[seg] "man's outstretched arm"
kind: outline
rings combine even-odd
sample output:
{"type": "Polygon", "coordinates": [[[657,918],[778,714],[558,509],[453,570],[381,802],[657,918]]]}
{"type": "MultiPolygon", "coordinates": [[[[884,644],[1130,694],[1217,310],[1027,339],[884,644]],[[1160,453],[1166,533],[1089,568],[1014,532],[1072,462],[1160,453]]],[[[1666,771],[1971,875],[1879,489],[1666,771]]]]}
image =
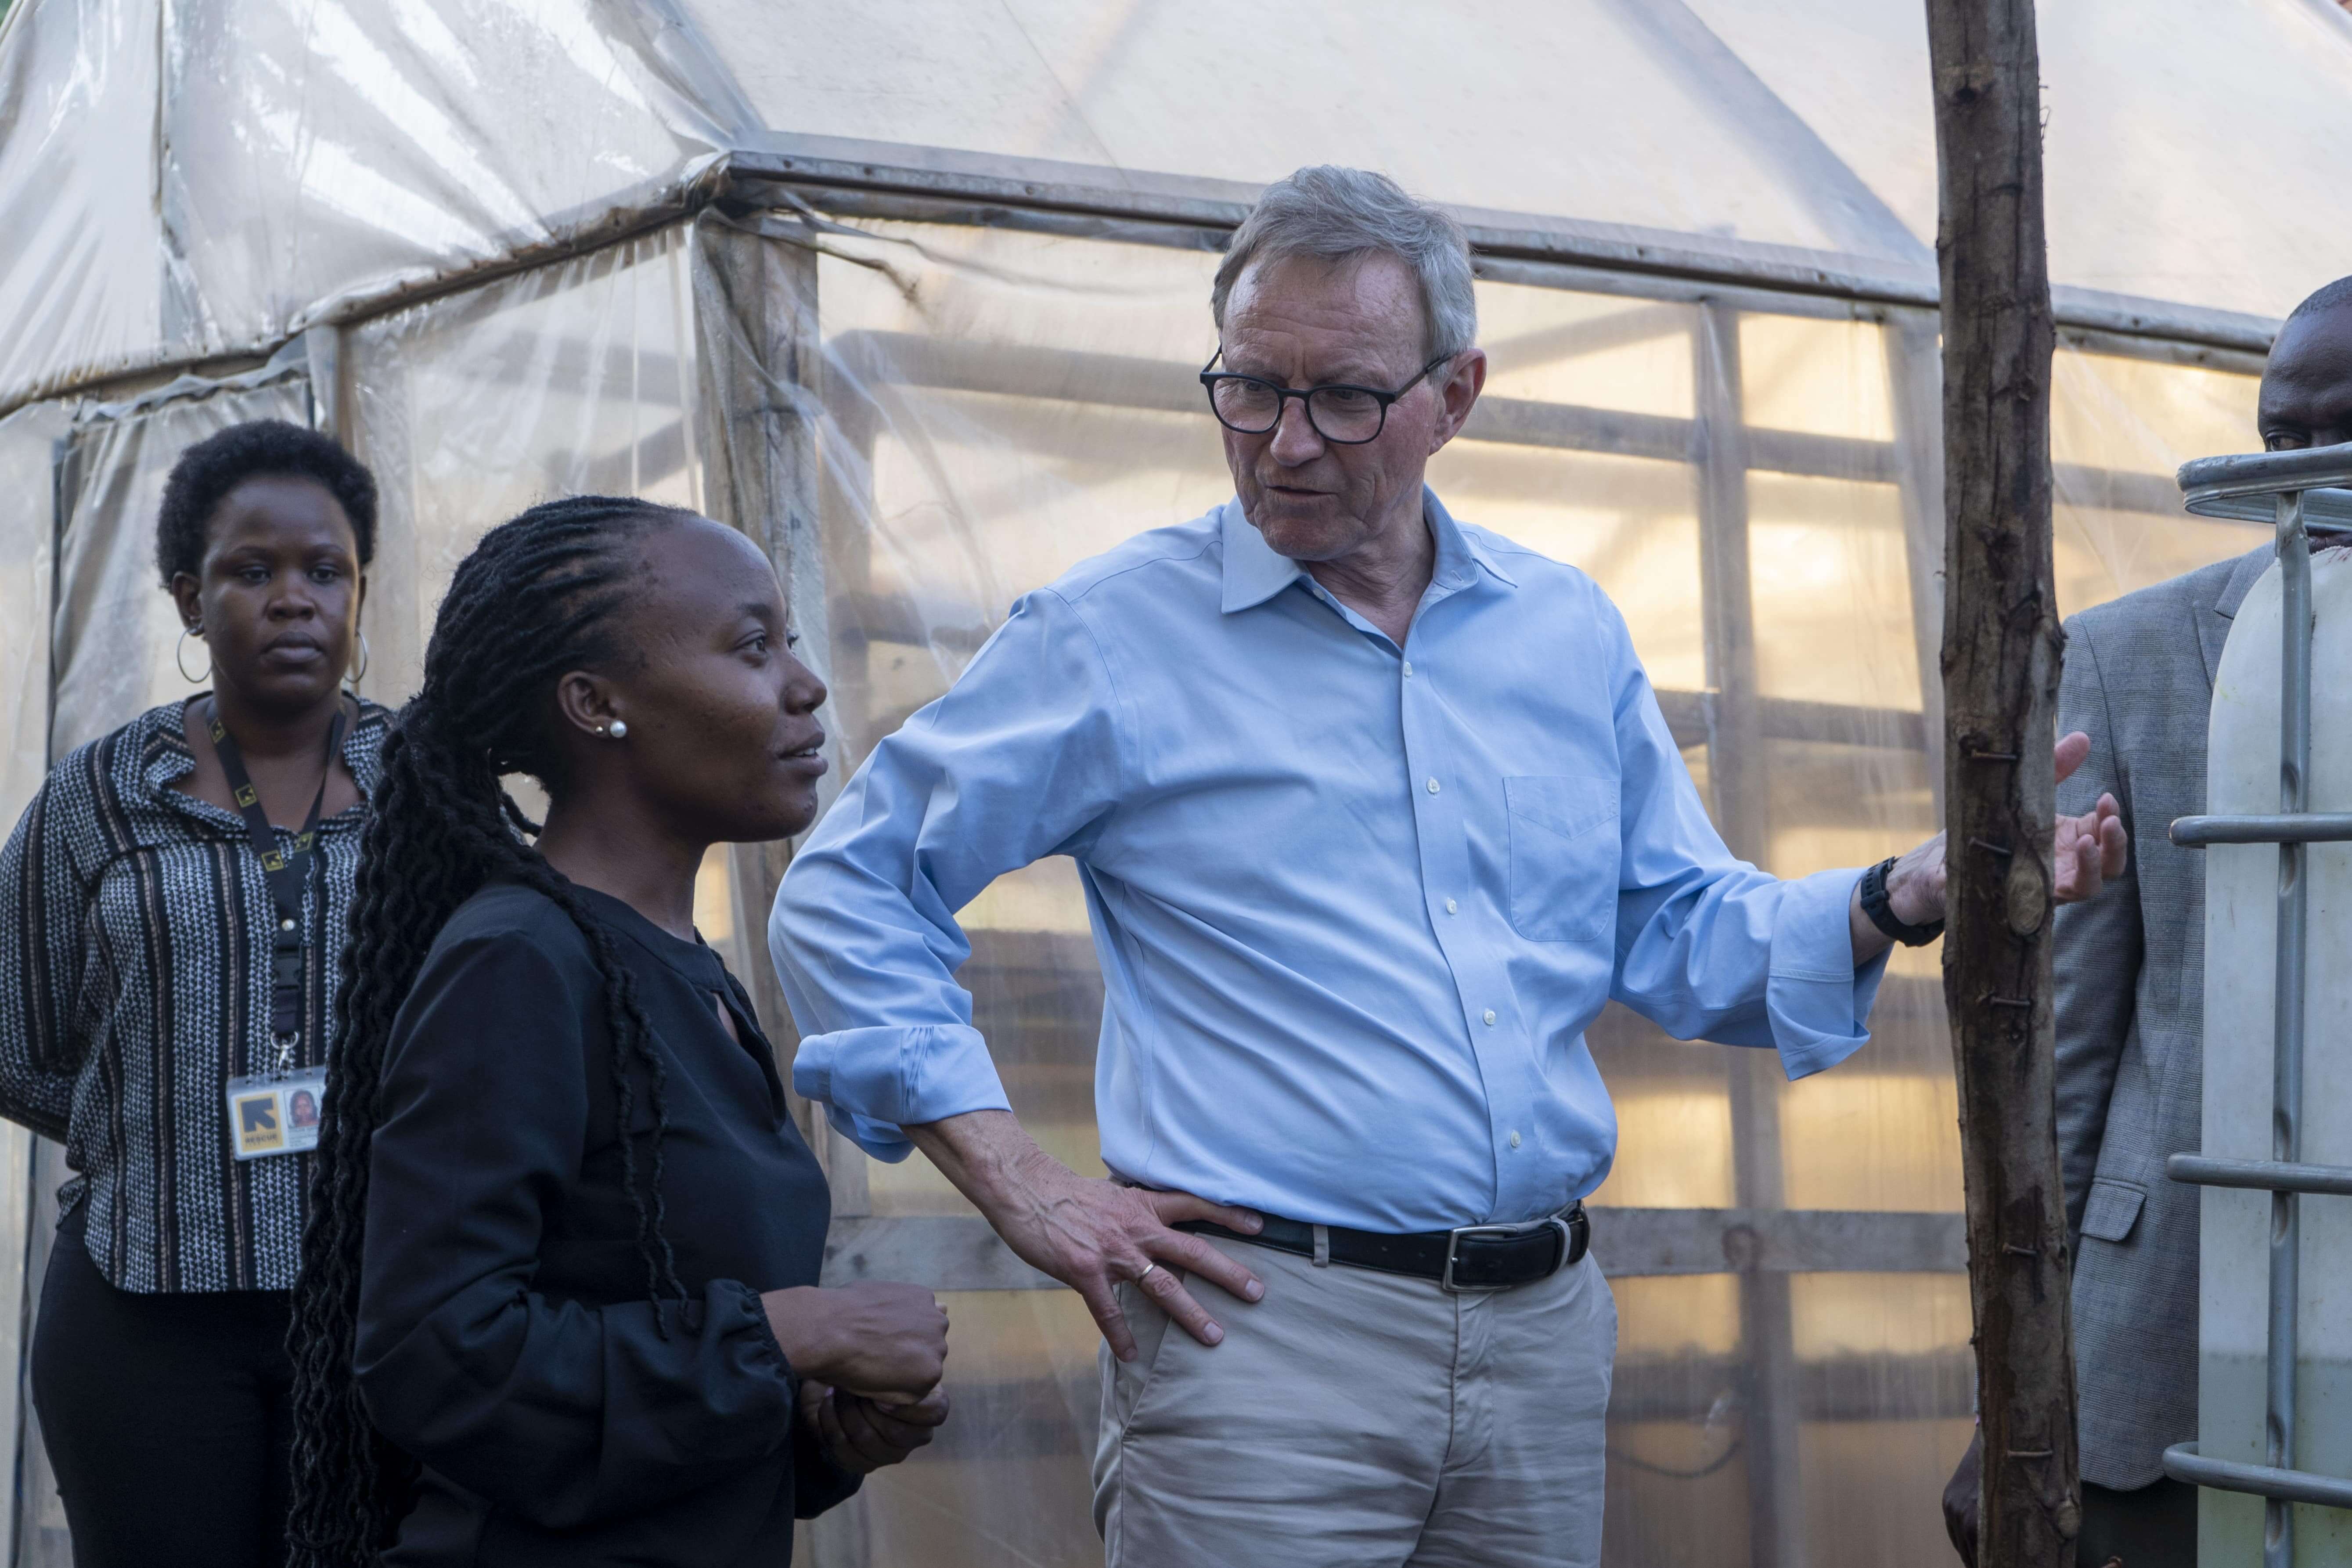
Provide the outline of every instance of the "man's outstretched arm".
{"type": "MultiPolygon", "coordinates": [[[[2128,856],[2128,837],[2114,795],[2102,793],[2090,810],[2079,816],[2057,815],[2052,851],[2057,904],[2074,904],[2097,896],[2106,881],[2122,876],[2128,856]]],[[[1945,836],[1941,832],[1900,858],[1886,879],[1889,910],[1906,925],[1931,925],[1944,919],[1947,885],[1945,836]]],[[[1859,882],[1848,907],[1854,961],[1858,966],[1886,952],[1894,940],[1879,930],[1862,910],[1859,882]]],[[[2055,748],[2056,778],[2062,784],[2082,766],[2093,748],[2089,735],[2074,731],[2059,741],[2055,748]]]]}

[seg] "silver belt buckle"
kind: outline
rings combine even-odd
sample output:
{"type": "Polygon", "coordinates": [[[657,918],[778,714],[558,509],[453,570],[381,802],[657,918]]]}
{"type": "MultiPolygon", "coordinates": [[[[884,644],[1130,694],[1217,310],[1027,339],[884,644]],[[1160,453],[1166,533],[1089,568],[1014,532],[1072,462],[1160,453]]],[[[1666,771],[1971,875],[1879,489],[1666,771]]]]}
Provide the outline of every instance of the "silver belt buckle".
{"type": "Polygon", "coordinates": [[[1559,1260],[1551,1272],[1556,1273],[1565,1266],[1574,1241],[1566,1220],[1557,1213],[1533,1221],[1466,1226],[1451,1229],[1444,1268],[1440,1281],[1443,1290],[1459,1294],[1490,1292],[1514,1289],[1512,1285],[1467,1285],[1455,1282],[1454,1274],[1461,1244],[1465,1237],[1509,1239],[1547,1228],[1558,1231],[1559,1242],[1559,1260]]]}

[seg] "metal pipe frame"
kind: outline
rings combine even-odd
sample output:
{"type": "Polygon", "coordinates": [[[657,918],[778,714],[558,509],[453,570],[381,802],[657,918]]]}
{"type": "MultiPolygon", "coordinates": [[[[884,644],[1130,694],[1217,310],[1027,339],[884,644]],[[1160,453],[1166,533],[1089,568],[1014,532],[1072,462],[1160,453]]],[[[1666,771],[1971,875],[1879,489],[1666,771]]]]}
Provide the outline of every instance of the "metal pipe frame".
{"type": "Polygon", "coordinates": [[[2299,1203],[2303,1192],[2336,1190],[2296,1178],[2315,1172],[2322,1182],[2339,1179],[2334,1169],[2299,1164],[2308,931],[2307,844],[2338,838],[2308,817],[2313,626],[2310,545],[2302,485],[2325,483],[2347,457],[2339,451],[2322,458],[2310,452],[2211,459],[2184,467],[2179,478],[2194,511],[2240,508],[2267,482],[2273,501],[2282,595],[2280,812],[2277,817],[2219,816],[2183,819],[2173,826],[2176,843],[2278,843],[2279,873],[2274,980],[2273,1097],[2271,1160],[2265,1163],[2177,1155],[2168,1167],[2174,1179],[2203,1184],[2266,1188],[2271,1192],[2264,1467],[2203,1458],[2194,1444],[2175,1445],[2164,1454],[2165,1471],[2178,1480],[2264,1497],[2263,1568],[2293,1568],[2294,1502],[2352,1507],[2352,1482],[2294,1470],[2295,1379],[2299,1348],[2299,1203]]]}
{"type": "Polygon", "coordinates": [[[2311,1473],[2203,1458],[2193,1442],[2172,1446],[2165,1454],[2165,1468],[2173,1479],[2201,1486],[2263,1496],[2277,1508],[2297,1502],[2352,1510],[2352,1482],[2311,1473]]]}
{"type": "Polygon", "coordinates": [[[2231,1188],[2352,1196],[2352,1167],[2216,1158],[2194,1154],[2176,1153],[2167,1162],[2169,1178],[2185,1184],[2231,1188]]]}
{"type": "Polygon", "coordinates": [[[2194,816],[2177,818],[2170,826],[2169,836],[2174,845],[2186,848],[2201,848],[2211,845],[2293,844],[2352,841],[2352,814],[2306,813],[2273,816],[2194,816]]]}
{"type": "MultiPolygon", "coordinates": [[[[2308,921],[2307,852],[2304,842],[2280,843],[2280,886],[2277,920],[2274,1000],[2273,1160],[2280,1164],[2299,1163],[2308,921]]],[[[2302,491],[2282,493],[2277,500],[2278,555],[2282,575],[2281,814],[2302,814],[2308,805],[2312,621],[2309,540],[2305,525],[2302,491]]],[[[2273,1191],[2266,1358],[2267,1385],[2265,1449],[2269,1468],[2290,1471],[2294,1468],[2295,1376],[2299,1348],[2299,1194],[2293,1191],[2273,1191]]],[[[2291,1503],[2282,1497],[2265,1496],[2264,1568],[2292,1568],[2294,1521],[2291,1503]]]]}

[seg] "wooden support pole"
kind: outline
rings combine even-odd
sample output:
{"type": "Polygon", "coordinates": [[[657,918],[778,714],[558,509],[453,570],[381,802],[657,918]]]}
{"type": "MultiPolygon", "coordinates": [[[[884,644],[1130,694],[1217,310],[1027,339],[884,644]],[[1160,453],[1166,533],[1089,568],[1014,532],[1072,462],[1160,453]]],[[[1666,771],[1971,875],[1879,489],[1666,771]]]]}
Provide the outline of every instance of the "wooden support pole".
{"type": "Polygon", "coordinates": [[[2053,331],[2045,257],[2037,53],[2032,0],[1927,0],[1939,163],[1947,541],[1944,643],[1948,908],[1944,964],[1958,1074],[1982,1449],[1979,1563],[1984,1568],[2068,1568],[2079,1521],[2067,1226],[2055,1139],[2052,934],[2054,703],[2063,640],[2053,590],[2049,409],[2053,331]]]}
{"type": "MultiPolygon", "coordinates": [[[[694,429],[706,513],[756,540],[778,570],[802,644],[796,652],[823,677],[828,643],[817,518],[816,383],[819,348],[814,253],[731,221],[716,208],[706,210],[692,226],[689,258],[696,329],[694,429]]],[[[745,973],[740,975],[781,1058],[778,1065],[789,1085],[797,1035],[766,950],[768,912],[793,850],[789,842],[735,846],[731,856],[738,928],[744,933],[745,973]]],[[[804,1133],[820,1149],[826,1147],[822,1125],[812,1108],[795,1097],[791,1103],[804,1133]]]]}

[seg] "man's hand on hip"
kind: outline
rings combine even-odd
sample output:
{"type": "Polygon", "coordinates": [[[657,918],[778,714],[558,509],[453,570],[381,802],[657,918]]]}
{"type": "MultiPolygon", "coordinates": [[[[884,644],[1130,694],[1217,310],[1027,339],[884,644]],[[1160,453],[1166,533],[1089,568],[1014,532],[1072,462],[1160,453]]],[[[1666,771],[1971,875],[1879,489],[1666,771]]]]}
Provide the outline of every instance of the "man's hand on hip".
{"type": "Polygon", "coordinates": [[[1080,1176],[1040,1149],[1009,1111],[977,1111],[905,1129],[910,1138],[982,1213],[1017,1257],[1078,1291],[1118,1359],[1133,1360],[1137,1347],[1114,1289],[1118,1280],[1134,1280],[1170,1317],[1204,1344],[1218,1344],[1224,1331],[1178,1279],[1174,1269],[1202,1277],[1246,1302],[1262,1299],[1265,1287],[1248,1269],[1197,1237],[1171,1228],[1180,1221],[1206,1220],[1243,1233],[1255,1233],[1262,1222],[1248,1211],[1179,1193],[1156,1192],[1080,1176]]]}

